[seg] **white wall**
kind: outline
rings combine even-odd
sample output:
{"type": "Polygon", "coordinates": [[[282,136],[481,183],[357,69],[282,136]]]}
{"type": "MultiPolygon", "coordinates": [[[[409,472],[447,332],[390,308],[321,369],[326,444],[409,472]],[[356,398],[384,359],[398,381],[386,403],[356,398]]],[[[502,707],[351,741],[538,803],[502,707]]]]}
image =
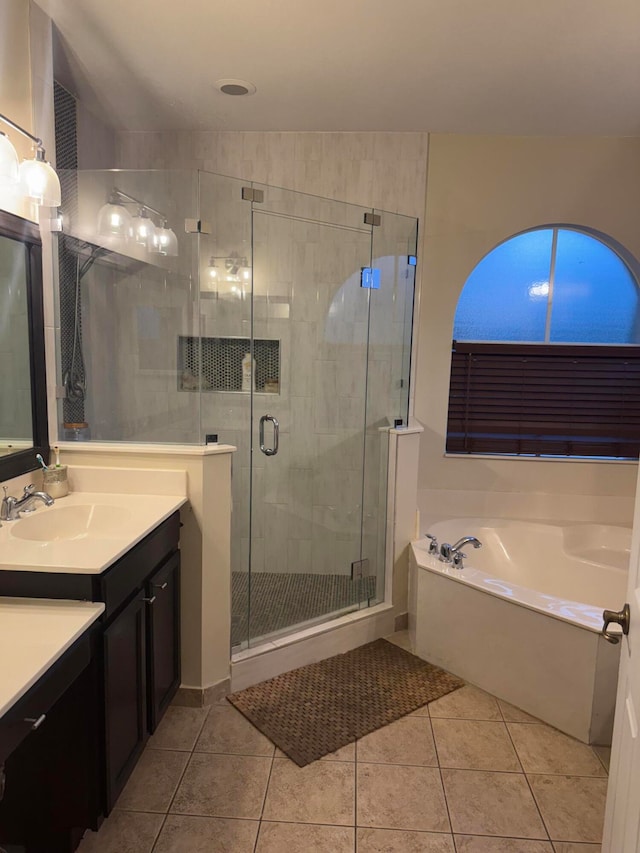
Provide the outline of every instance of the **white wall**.
{"type": "Polygon", "coordinates": [[[471,270],[488,251],[515,232],[550,223],[566,223],[594,228],[612,237],[640,259],[640,230],[637,226],[637,199],[640,192],[640,139],[538,138],[432,135],[429,146],[428,186],[422,253],[422,287],[414,414],[426,426],[422,441],[419,483],[423,516],[446,514],[472,515],[479,511],[494,514],[567,515],[571,518],[596,518],[631,523],[637,464],[444,457],[452,330],[458,297],[471,270]]]}

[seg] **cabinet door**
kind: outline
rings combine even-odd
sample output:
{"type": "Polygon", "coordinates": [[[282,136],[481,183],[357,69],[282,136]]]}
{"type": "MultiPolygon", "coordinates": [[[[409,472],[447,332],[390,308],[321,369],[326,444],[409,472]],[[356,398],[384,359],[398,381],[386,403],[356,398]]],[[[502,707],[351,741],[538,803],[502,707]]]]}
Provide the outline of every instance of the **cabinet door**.
{"type": "Polygon", "coordinates": [[[106,777],[106,811],[109,813],[144,747],[147,737],[146,662],[145,612],[147,606],[141,595],[130,603],[104,631],[105,735],[106,777]]]}
{"type": "Polygon", "coordinates": [[[149,730],[154,731],[179,686],[181,673],[180,662],[180,553],[176,552],[148,581],[147,596],[150,601],[148,621],[149,730]]]}

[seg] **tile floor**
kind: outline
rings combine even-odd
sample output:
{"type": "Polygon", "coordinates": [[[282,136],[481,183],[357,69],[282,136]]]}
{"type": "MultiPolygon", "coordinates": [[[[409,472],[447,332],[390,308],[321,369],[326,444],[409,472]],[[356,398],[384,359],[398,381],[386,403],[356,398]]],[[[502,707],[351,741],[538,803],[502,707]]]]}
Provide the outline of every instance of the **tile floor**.
{"type": "MultiPolygon", "coordinates": [[[[304,768],[298,768],[226,702],[202,709],[172,706],[147,747],[114,810],[97,834],[87,833],[79,849],[80,853],[343,853],[573,853],[599,853],[606,793],[608,749],[593,749],[562,734],[517,709],[468,685],[304,768]]],[[[391,637],[406,647],[406,634],[391,637]]]]}

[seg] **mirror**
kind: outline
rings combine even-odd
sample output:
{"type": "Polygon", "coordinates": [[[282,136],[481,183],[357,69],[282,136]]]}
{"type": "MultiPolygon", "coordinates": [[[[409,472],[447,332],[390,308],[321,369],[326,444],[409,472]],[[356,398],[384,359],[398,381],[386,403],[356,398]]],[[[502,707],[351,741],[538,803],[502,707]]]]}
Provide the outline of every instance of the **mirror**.
{"type": "Polygon", "coordinates": [[[35,455],[39,451],[47,461],[49,452],[47,425],[42,273],[42,253],[39,229],[35,224],[7,212],[0,211],[0,480],[5,480],[39,468],[35,455]]]}

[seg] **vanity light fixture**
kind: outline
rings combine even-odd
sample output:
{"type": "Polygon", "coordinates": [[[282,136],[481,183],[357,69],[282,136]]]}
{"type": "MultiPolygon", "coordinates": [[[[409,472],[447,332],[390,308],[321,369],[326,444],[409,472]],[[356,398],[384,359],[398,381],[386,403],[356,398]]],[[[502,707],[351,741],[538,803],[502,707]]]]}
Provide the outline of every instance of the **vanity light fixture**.
{"type": "Polygon", "coordinates": [[[246,256],[241,256],[236,252],[232,252],[228,255],[218,256],[211,256],[206,270],[206,280],[201,289],[217,293],[217,297],[231,297],[244,298],[246,284],[251,281],[251,269],[246,256]],[[216,262],[221,260],[225,273],[221,275],[216,262]]]}
{"type": "Polygon", "coordinates": [[[18,156],[13,145],[5,133],[0,132],[0,183],[4,186],[15,186],[17,191],[37,204],[57,208],[61,203],[61,189],[58,175],[46,160],[46,153],[41,139],[33,135],[1,113],[0,119],[10,127],[35,143],[35,153],[33,159],[25,159],[18,166],[18,156]]]}
{"type": "Polygon", "coordinates": [[[169,228],[165,214],[146,203],[114,187],[107,203],[100,210],[98,216],[98,235],[118,238],[125,242],[132,241],[152,253],[170,256],[178,256],[178,240],[173,230],[169,228]],[[134,206],[137,210],[132,217],[126,206],[134,206]],[[157,225],[152,217],[156,217],[159,223],[157,225]]]}

